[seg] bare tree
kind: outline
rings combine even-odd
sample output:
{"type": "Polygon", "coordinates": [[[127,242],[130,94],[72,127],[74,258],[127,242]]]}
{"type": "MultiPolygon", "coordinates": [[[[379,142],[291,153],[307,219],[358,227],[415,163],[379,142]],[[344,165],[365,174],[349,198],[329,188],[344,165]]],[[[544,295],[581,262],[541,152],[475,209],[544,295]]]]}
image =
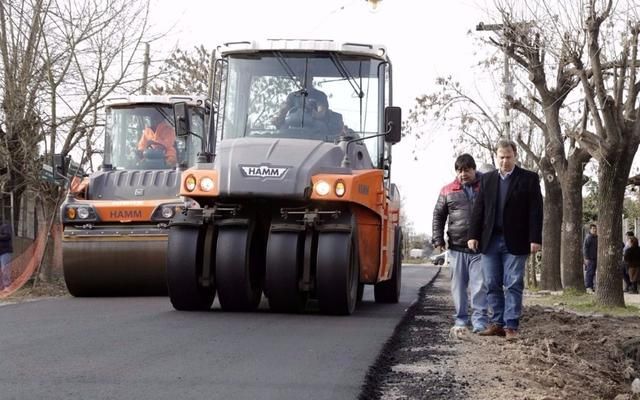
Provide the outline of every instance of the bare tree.
{"type": "MultiPolygon", "coordinates": [[[[572,286],[566,279],[574,279],[575,286],[582,287],[582,267],[574,264],[580,259],[583,169],[587,160],[592,157],[598,161],[598,217],[599,233],[597,303],[611,307],[624,305],[621,281],[617,268],[621,255],[621,228],[624,193],[633,158],[640,142],[640,126],[637,99],[640,83],[637,77],[639,20],[635,2],[620,1],[615,8],[612,0],[598,1],[594,0],[553,3],[542,0],[528,3],[518,19],[513,8],[498,6],[505,24],[506,47],[515,61],[529,72],[530,80],[535,84],[544,113],[537,123],[542,127],[547,139],[547,154],[560,180],[563,191],[563,261],[565,269],[565,286],[572,286]],[[572,92],[571,99],[577,99],[580,113],[575,115],[562,110],[572,92]]],[[[536,116],[515,98],[512,105],[521,112],[536,116]]]]}
{"type": "Polygon", "coordinates": [[[99,109],[103,100],[110,94],[132,92],[138,88],[142,77],[136,60],[141,56],[138,51],[147,33],[148,2],[132,2],[124,0],[114,0],[79,2],[68,0],[44,0],[20,1],[11,0],[0,3],[0,94],[2,98],[2,117],[0,127],[5,133],[0,144],[0,152],[9,156],[3,159],[7,169],[7,185],[18,200],[26,188],[34,189],[48,205],[45,209],[49,213],[57,213],[56,201],[60,195],[58,188],[39,180],[43,162],[50,163],[53,153],[60,153],[64,156],[72,152],[85,153],[81,164],[90,158],[100,122],[99,109]]]}
{"type": "Polygon", "coordinates": [[[575,44],[569,58],[575,68],[574,74],[578,78],[584,93],[584,109],[583,122],[577,130],[570,132],[571,136],[598,161],[598,228],[599,234],[596,303],[608,306],[625,306],[620,276],[617,268],[621,258],[622,222],[624,195],[632,163],[640,142],[640,108],[637,101],[640,90],[640,79],[638,75],[638,37],[640,33],[640,23],[635,2],[619,2],[615,8],[612,0],[604,1],[588,0],[582,12],[583,33],[570,39],[575,44]],[[615,37],[621,37],[619,44],[610,41],[615,37]],[[605,28],[604,22],[610,23],[605,28]]]}

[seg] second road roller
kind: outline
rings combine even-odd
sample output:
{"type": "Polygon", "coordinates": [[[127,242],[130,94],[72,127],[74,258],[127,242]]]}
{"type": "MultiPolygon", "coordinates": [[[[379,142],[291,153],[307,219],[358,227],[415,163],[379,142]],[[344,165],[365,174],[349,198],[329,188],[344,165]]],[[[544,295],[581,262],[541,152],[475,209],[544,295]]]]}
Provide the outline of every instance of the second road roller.
{"type": "Polygon", "coordinates": [[[81,183],[71,185],[69,193],[61,208],[61,216],[63,227],[63,272],[68,291],[75,296],[167,295],[165,274],[169,220],[183,207],[178,195],[181,171],[195,164],[197,154],[202,148],[201,139],[205,131],[206,99],[192,96],[126,96],[109,98],[105,103],[106,125],[103,163],[98,171],[83,179],[81,183]],[[191,135],[175,137],[174,106],[177,103],[189,110],[191,135]]]}
{"type": "MultiPolygon", "coordinates": [[[[230,42],[218,47],[212,103],[214,112],[199,163],[182,173],[180,187],[185,207],[170,220],[167,277],[170,301],[177,310],[210,310],[216,295],[223,310],[250,311],[257,308],[264,293],[271,311],[296,312],[313,309],[329,314],[351,315],[362,296],[364,284],[374,285],[375,302],[398,303],[401,287],[402,232],[399,225],[400,193],[392,181],[392,145],[401,140],[401,109],[392,105],[392,66],[385,46],[318,40],[277,40],[230,42]]],[[[176,108],[177,137],[193,137],[188,107],[176,108]]]]}

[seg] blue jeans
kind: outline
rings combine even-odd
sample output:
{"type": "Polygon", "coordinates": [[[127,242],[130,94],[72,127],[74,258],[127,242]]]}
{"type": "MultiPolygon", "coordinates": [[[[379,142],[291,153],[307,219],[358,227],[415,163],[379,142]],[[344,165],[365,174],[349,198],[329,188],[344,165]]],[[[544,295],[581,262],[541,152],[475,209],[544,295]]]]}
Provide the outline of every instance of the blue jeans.
{"type": "Polygon", "coordinates": [[[525,265],[528,255],[514,255],[508,252],[503,235],[493,235],[486,252],[482,254],[482,263],[485,281],[487,288],[489,308],[492,310],[491,323],[499,326],[517,330],[522,309],[525,265]]]}
{"type": "Polygon", "coordinates": [[[483,275],[482,266],[480,262],[481,258],[479,254],[467,253],[450,250],[449,256],[450,260],[451,290],[453,300],[455,308],[455,326],[467,326],[469,318],[468,312],[469,300],[469,293],[471,298],[472,317],[471,319],[472,325],[475,331],[484,330],[488,322],[486,289],[483,275]]]}
{"type": "Polygon", "coordinates": [[[3,289],[9,287],[11,283],[11,265],[12,253],[5,253],[0,256],[0,265],[1,269],[0,289],[3,289]]]}
{"type": "Polygon", "coordinates": [[[585,267],[585,288],[589,288],[593,290],[594,288],[594,279],[596,274],[597,262],[594,260],[586,260],[585,267]]]}

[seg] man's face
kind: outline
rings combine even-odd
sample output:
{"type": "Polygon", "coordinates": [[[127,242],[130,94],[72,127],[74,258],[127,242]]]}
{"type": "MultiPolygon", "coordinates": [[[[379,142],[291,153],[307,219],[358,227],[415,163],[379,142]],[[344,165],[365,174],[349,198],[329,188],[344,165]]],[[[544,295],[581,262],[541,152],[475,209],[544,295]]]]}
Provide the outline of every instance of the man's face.
{"type": "Polygon", "coordinates": [[[503,148],[497,148],[497,156],[500,173],[504,174],[510,172],[514,169],[516,162],[516,154],[511,147],[507,147],[503,148]]]}
{"type": "Polygon", "coordinates": [[[590,227],[590,233],[593,235],[597,235],[597,227],[593,226],[594,227],[590,227]]]}
{"type": "Polygon", "coordinates": [[[467,184],[472,182],[475,180],[476,176],[476,170],[472,168],[464,168],[456,171],[458,181],[463,184],[467,184]]]}

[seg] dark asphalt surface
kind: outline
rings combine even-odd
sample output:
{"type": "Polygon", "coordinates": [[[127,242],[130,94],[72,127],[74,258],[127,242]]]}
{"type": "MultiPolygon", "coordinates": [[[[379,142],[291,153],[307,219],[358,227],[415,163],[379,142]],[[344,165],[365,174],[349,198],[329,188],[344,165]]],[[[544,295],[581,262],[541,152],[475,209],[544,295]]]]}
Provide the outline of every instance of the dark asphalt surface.
{"type": "Polygon", "coordinates": [[[432,279],[438,268],[423,266],[404,266],[403,271],[403,290],[400,304],[390,305],[374,304],[372,287],[367,286],[363,302],[351,317],[337,317],[314,314],[290,315],[269,313],[263,301],[260,311],[253,313],[227,313],[220,311],[216,302],[211,312],[191,313],[174,311],[167,298],[64,298],[0,306],[0,399],[356,399],[360,393],[367,371],[411,303],[417,299],[419,289],[432,279]]]}

